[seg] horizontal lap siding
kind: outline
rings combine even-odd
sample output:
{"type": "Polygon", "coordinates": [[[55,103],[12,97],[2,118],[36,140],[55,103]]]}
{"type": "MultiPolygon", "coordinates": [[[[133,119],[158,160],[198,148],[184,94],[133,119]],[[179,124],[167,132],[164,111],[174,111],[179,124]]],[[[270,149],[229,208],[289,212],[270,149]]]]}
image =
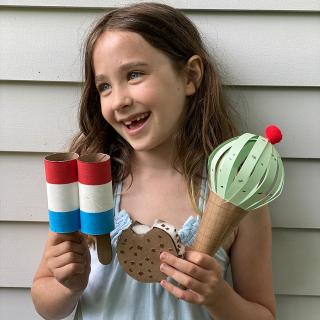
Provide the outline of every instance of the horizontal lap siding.
{"type": "MultiPolygon", "coordinates": [[[[30,289],[26,288],[0,288],[0,319],[27,320],[38,320],[43,319],[34,310],[31,300],[30,289]]],[[[277,319],[282,319],[299,320],[303,319],[312,320],[318,320],[320,312],[320,298],[318,297],[291,296],[283,295],[277,295],[278,315],[277,319]],[[305,314],[308,314],[308,318],[306,318],[305,314]]],[[[65,319],[70,320],[72,319],[72,315],[65,319]]]]}
{"type": "MultiPolygon", "coordinates": [[[[1,159],[0,174],[2,178],[0,181],[0,192],[5,200],[0,202],[0,221],[28,221],[41,222],[47,221],[47,209],[46,194],[43,161],[46,153],[18,153],[4,152],[0,154],[1,159]],[[23,190],[23,192],[18,192],[18,190],[23,190]]],[[[315,195],[320,195],[320,161],[316,160],[290,159],[284,159],[286,175],[286,184],[282,196],[275,200],[271,205],[273,226],[279,228],[320,228],[320,216],[318,210],[318,199],[315,195]],[[312,192],[305,192],[306,185],[312,192]]]]}
{"type": "MultiPolygon", "coordinates": [[[[320,11],[320,5],[318,0],[283,0],[280,2],[277,0],[230,0],[226,1],[216,0],[164,0],[160,1],[150,0],[139,1],[142,2],[162,2],[176,7],[180,9],[199,10],[229,10],[234,11],[238,10],[253,11],[259,10],[276,11],[320,11]]],[[[76,0],[78,1],[70,0],[52,0],[48,1],[44,0],[2,0],[1,4],[6,6],[43,7],[85,8],[114,7],[137,2],[137,0],[76,0]]]]}
{"type": "MultiPolygon", "coordinates": [[[[273,231],[273,258],[274,278],[278,309],[278,320],[318,319],[320,310],[320,281],[318,275],[320,267],[319,240],[320,218],[317,199],[320,194],[320,96],[319,92],[320,80],[320,2],[313,0],[306,1],[246,0],[217,1],[173,0],[164,2],[185,10],[189,17],[197,24],[217,62],[231,103],[244,121],[243,130],[263,134],[264,127],[270,123],[277,123],[283,131],[284,141],[276,147],[285,159],[286,183],[282,196],[271,204],[273,231]]],[[[41,256],[47,232],[47,208],[43,167],[43,158],[47,153],[66,150],[71,138],[77,130],[77,108],[79,100],[81,76],[81,45],[89,27],[97,16],[119,4],[131,3],[135,1],[69,0],[64,1],[22,0],[2,0],[0,6],[0,124],[0,318],[23,319],[39,319],[32,307],[29,289],[41,256]]]]}
{"type": "MultiPolygon", "coordinates": [[[[80,85],[76,84],[29,82],[20,82],[2,81],[0,85],[0,151],[45,152],[65,150],[69,141],[77,129],[77,111],[80,89],[80,85]]],[[[284,139],[277,147],[283,157],[298,158],[320,158],[320,126],[318,121],[320,109],[320,90],[315,88],[308,88],[240,87],[231,87],[226,91],[231,103],[246,124],[247,130],[263,135],[265,127],[272,122],[278,124],[283,131],[284,139]]]]}
{"type": "MultiPolygon", "coordinates": [[[[204,12],[190,12],[189,16],[199,27],[221,66],[225,83],[234,85],[289,86],[320,86],[320,75],[318,71],[320,66],[320,38],[317,31],[320,27],[320,20],[317,14],[288,13],[281,15],[274,13],[237,13],[213,12],[209,14],[204,12]]],[[[15,10],[10,8],[0,11],[0,39],[7,45],[1,47],[0,64],[0,80],[72,81],[77,82],[81,81],[79,58],[79,50],[87,29],[97,15],[101,15],[105,10],[81,11],[65,11],[61,9],[45,10],[15,10]]]]}
{"type": "MultiPolygon", "coordinates": [[[[310,252],[316,252],[320,245],[320,238],[317,230],[274,228],[273,233],[273,265],[275,276],[275,291],[277,294],[288,295],[320,296],[320,277],[316,276],[320,268],[320,255],[311,255],[310,252]]],[[[16,222],[0,222],[0,246],[2,258],[0,261],[0,287],[30,287],[34,273],[39,263],[48,230],[48,223],[16,222]]]]}
{"type": "MultiPolygon", "coordinates": [[[[3,320],[7,319],[18,320],[39,320],[44,318],[37,314],[33,306],[31,296],[30,288],[0,288],[0,319],[3,320]]],[[[73,319],[72,314],[64,320],[69,320],[73,319]]]]}

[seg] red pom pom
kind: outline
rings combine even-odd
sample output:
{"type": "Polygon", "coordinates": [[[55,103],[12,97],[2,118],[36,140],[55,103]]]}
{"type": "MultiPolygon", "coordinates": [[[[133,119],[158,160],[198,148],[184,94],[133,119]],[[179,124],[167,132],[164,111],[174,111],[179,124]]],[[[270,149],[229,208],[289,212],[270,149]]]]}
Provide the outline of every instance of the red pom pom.
{"type": "Polygon", "coordinates": [[[275,144],[281,141],[282,139],[282,134],[280,130],[277,126],[273,125],[269,125],[265,130],[265,136],[271,144],[275,144]]]}

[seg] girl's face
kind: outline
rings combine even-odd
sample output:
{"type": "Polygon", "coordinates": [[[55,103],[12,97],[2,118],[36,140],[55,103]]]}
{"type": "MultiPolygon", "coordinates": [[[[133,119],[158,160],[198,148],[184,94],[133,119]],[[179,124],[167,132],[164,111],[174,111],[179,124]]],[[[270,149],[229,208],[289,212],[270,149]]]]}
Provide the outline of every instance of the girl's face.
{"type": "Polygon", "coordinates": [[[168,57],[159,50],[153,47],[137,33],[121,31],[105,31],[97,41],[93,53],[93,62],[96,86],[99,92],[103,117],[135,150],[140,151],[151,150],[171,141],[170,137],[177,131],[186,101],[187,91],[185,77],[176,73],[168,57]]]}

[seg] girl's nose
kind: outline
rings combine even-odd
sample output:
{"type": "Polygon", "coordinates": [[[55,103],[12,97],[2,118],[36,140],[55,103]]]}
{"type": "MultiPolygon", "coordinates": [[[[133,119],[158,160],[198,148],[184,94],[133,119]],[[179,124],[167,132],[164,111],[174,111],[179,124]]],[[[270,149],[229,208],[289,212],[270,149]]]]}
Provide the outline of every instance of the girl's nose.
{"type": "Polygon", "coordinates": [[[115,89],[117,90],[113,90],[113,99],[112,108],[114,111],[123,109],[124,108],[132,105],[132,99],[130,95],[126,90],[122,89],[115,89]]]}

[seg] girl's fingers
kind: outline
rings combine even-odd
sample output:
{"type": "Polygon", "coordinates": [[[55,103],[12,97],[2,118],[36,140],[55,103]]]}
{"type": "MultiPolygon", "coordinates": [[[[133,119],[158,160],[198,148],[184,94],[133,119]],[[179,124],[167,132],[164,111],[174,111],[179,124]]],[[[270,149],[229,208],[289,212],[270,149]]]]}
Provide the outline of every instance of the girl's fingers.
{"type": "Polygon", "coordinates": [[[197,251],[193,251],[189,250],[191,251],[186,251],[185,255],[185,259],[190,262],[199,266],[202,268],[209,270],[217,270],[221,271],[221,267],[219,263],[211,256],[197,251]]]}
{"type": "Polygon", "coordinates": [[[186,253],[185,260],[177,257],[169,253],[165,252],[161,253],[160,258],[161,262],[165,263],[186,274],[187,274],[201,282],[206,282],[208,277],[212,273],[213,267],[216,264],[206,260],[213,260],[213,258],[206,255],[202,257],[203,253],[193,252],[197,254],[188,254],[192,251],[186,253]],[[207,268],[211,265],[211,269],[207,268]]]}
{"type": "Polygon", "coordinates": [[[171,254],[166,252],[162,252],[160,256],[160,258],[161,262],[171,266],[178,270],[182,271],[182,272],[200,280],[203,276],[203,270],[202,270],[196,265],[192,264],[189,262],[183,259],[181,259],[171,254]]]}
{"type": "Polygon", "coordinates": [[[55,257],[57,257],[66,253],[71,252],[76,253],[82,255],[86,253],[87,249],[86,246],[88,245],[85,243],[76,243],[72,241],[65,241],[56,245],[52,248],[52,255],[55,257]]]}
{"type": "Polygon", "coordinates": [[[70,277],[75,275],[76,274],[83,274],[86,270],[85,266],[84,264],[76,263],[72,263],[56,269],[54,275],[57,280],[61,283],[63,284],[66,281],[70,279],[70,277]]]}
{"type": "Polygon", "coordinates": [[[206,294],[205,290],[206,286],[204,286],[204,284],[193,277],[190,276],[164,263],[160,265],[160,270],[165,274],[173,279],[183,286],[188,289],[190,289],[200,294],[206,294]]]}
{"type": "Polygon", "coordinates": [[[80,264],[86,263],[85,258],[87,258],[83,255],[73,252],[67,252],[63,254],[50,260],[48,263],[52,270],[55,269],[60,268],[66,265],[73,263],[82,263],[80,264]]]}
{"type": "Polygon", "coordinates": [[[192,290],[188,289],[189,290],[184,290],[175,286],[169,282],[165,280],[162,280],[160,283],[163,288],[164,288],[170,293],[178,299],[184,300],[190,303],[198,304],[202,304],[203,303],[202,299],[203,300],[201,296],[192,290]]]}
{"type": "Polygon", "coordinates": [[[61,234],[49,231],[48,237],[48,241],[50,244],[51,245],[56,245],[63,242],[68,241],[77,242],[75,243],[80,243],[83,241],[84,237],[81,233],[77,232],[64,234],[61,234]]]}

